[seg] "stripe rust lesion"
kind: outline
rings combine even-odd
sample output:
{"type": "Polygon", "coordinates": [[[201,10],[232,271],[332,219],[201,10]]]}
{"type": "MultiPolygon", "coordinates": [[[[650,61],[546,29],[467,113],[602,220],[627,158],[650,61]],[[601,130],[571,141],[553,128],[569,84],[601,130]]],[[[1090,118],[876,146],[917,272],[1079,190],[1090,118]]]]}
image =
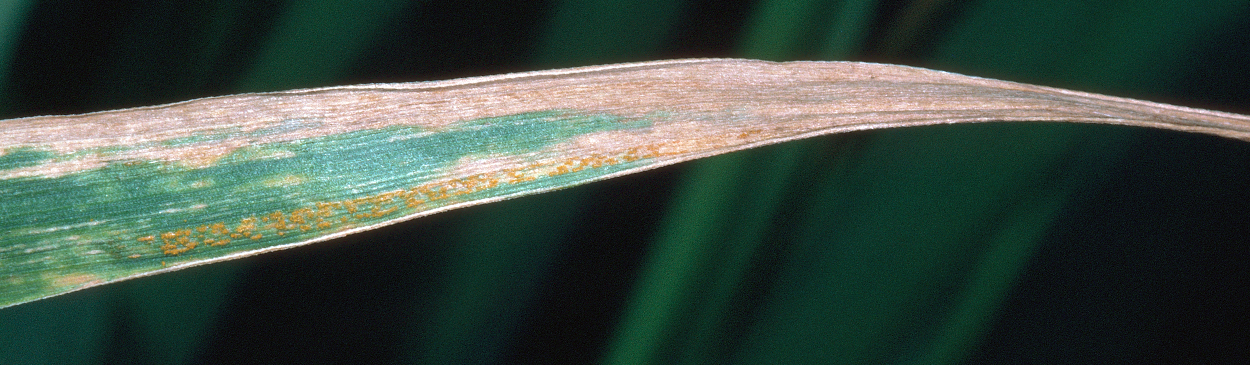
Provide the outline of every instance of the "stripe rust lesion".
{"type": "Polygon", "coordinates": [[[557,159],[544,163],[533,163],[525,166],[508,168],[424,184],[406,189],[389,191],[346,200],[317,202],[305,207],[287,211],[275,211],[262,215],[254,215],[242,218],[235,223],[218,222],[166,231],[159,234],[139,236],[134,239],[140,242],[155,245],[166,256],[177,256],[201,247],[223,246],[240,241],[282,240],[274,243],[295,240],[294,235],[305,237],[323,232],[330,233],[364,225],[372,224],[458,202],[463,196],[511,185],[533,182],[540,179],[672,155],[660,145],[646,145],[630,148],[615,155],[593,153],[588,155],[557,159]]]}

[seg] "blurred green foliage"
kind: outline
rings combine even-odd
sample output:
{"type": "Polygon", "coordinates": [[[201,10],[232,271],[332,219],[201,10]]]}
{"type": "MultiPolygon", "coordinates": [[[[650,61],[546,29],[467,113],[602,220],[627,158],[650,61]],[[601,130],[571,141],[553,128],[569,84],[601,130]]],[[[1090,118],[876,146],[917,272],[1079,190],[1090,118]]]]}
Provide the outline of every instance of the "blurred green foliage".
{"type": "MultiPolygon", "coordinates": [[[[0,364],[373,363],[485,364],[507,363],[710,364],[741,363],[1162,363],[1246,360],[1250,266],[1250,148],[1239,142],[1204,136],[1117,127],[1026,123],[947,126],[850,133],[746,151],[551,193],[454,211],[312,246],[124,282],[0,310],[0,364]]],[[[367,82],[418,81],[546,68],[682,57],[883,61],[1054,86],[1250,112],[1250,5],[1241,0],[966,1],[770,0],[748,1],[310,1],[120,2],[12,0],[0,3],[0,111],[11,117],[138,106],[220,94],[367,82]]]]}

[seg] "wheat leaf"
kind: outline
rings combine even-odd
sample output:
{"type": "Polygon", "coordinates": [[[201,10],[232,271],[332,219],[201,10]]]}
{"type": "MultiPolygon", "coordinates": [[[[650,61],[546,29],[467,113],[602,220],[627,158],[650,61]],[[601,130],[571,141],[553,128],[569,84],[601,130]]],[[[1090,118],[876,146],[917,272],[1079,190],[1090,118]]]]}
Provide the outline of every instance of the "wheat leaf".
{"type": "Polygon", "coordinates": [[[992,121],[1052,121],[1114,124],[1171,129],[1250,140],[1250,117],[893,65],[843,62],[773,62],[721,59],[696,59],[599,66],[433,82],[361,85],[208,98],[166,105],[68,116],[33,117],[0,122],[0,308],[98,285],[322,241],[442,211],[553,190],[727,152],[820,135],[865,129],[992,121]]]}

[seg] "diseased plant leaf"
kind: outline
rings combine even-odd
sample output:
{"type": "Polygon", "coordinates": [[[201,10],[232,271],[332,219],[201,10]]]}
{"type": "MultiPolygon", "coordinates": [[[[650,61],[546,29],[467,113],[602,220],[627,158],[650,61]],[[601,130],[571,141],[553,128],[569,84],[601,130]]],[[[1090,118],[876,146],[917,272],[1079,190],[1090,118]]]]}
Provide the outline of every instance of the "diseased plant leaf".
{"type": "Polygon", "coordinates": [[[208,98],[166,105],[68,116],[37,117],[3,121],[0,144],[0,308],[97,285],[321,241],[447,210],[553,190],[713,155],[831,133],[880,128],[993,121],[1044,121],[1098,123],[1163,128],[1250,140],[1250,117],[892,65],[845,62],[773,62],[721,59],[696,59],[586,67],[434,82],[348,86],[208,98]]]}

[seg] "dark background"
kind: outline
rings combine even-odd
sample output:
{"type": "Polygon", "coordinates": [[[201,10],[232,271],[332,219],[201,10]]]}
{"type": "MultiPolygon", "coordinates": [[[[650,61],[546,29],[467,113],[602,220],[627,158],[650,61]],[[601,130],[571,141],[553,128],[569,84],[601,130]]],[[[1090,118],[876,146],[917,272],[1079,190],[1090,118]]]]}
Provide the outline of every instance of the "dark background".
{"type": "MultiPolygon", "coordinates": [[[[1250,143],[1208,136],[1111,126],[991,123],[850,133],[756,149],[531,197],[448,212],[330,242],[101,287],[0,310],[0,363],[723,363],[1248,363],[1250,325],[1245,298],[1250,297],[1250,143]]],[[[784,1],[112,1],[16,1],[0,7],[1,114],[4,118],[133,107],[224,94],[370,82],[408,82],[582,65],[688,57],[741,57],[777,60],[853,60],[895,63],[1245,113],[1250,104],[1250,5],[1242,1],[784,1]]]]}

